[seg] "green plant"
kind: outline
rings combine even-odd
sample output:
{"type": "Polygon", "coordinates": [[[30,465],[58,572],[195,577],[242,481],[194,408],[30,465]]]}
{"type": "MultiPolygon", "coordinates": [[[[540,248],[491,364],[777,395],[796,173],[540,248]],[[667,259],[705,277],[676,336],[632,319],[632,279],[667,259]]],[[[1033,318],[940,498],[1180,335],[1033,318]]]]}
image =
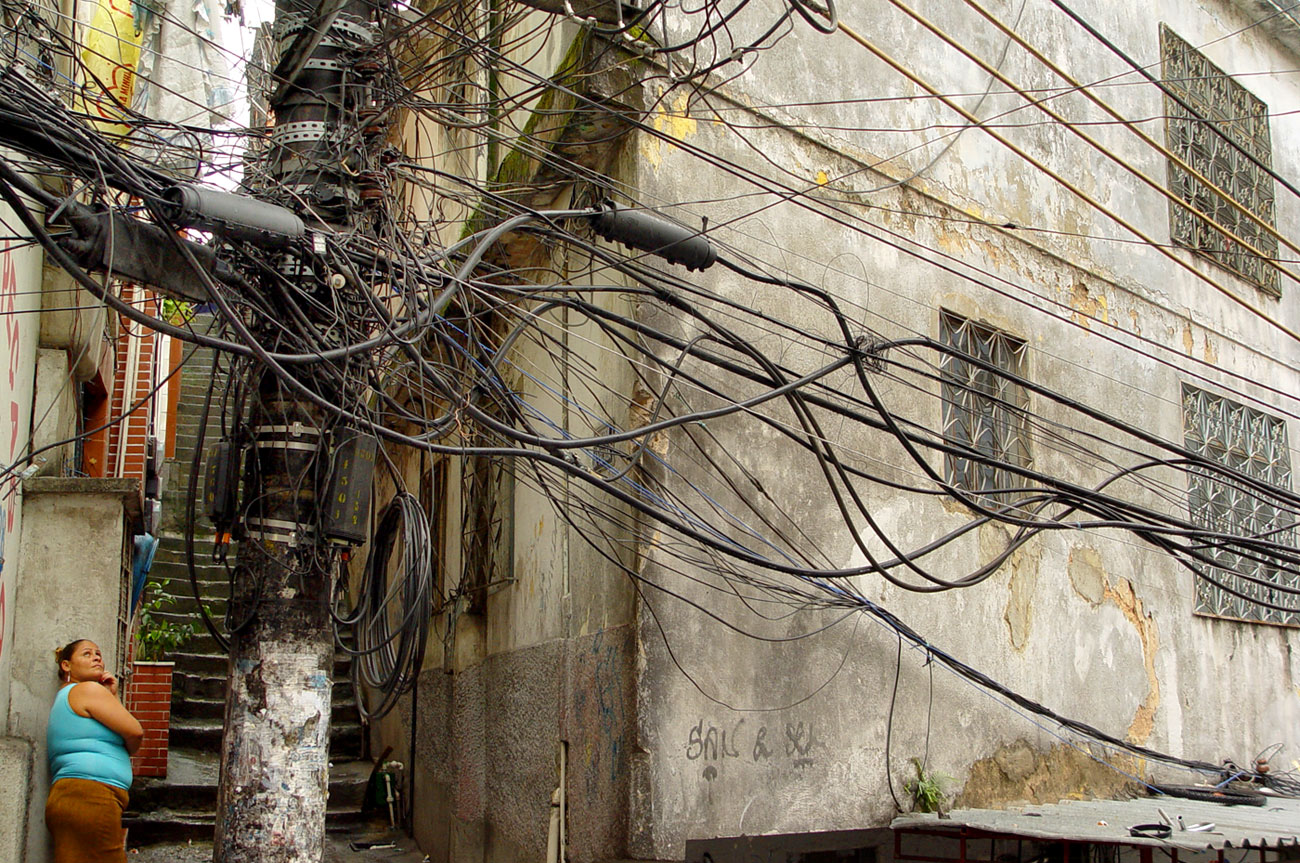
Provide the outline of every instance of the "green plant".
{"type": "Polygon", "coordinates": [[[167,654],[176,650],[196,634],[196,627],[192,622],[179,624],[158,616],[163,611],[174,603],[174,599],[162,592],[170,580],[164,579],[160,581],[149,581],[146,585],[146,594],[153,596],[141,605],[136,633],[136,646],[135,660],[145,662],[159,661],[167,654]]]}
{"type": "Polygon", "coordinates": [[[930,813],[934,812],[942,813],[947,800],[946,786],[952,781],[952,777],[939,773],[927,772],[919,758],[912,759],[917,774],[916,779],[906,783],[904,788],[912,798],[914,811],[930,813]]]}
{"type": "Polygon", "coordinates": [[[193,303],[164,297],[161,302],[161,313],[164,320],[175,325],[181,325],[189,322],[196,314],[193,303]]]}

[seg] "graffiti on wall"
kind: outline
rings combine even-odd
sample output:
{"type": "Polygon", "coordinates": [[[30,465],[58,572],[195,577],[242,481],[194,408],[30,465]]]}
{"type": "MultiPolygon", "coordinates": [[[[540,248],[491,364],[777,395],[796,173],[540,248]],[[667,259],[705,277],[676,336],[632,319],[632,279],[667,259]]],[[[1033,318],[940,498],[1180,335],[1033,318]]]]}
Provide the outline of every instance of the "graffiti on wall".
{"type": "MultiPolygon", "coordinates": [[[[0,315],[4,319],[3,334],[5,342],[2,353],[6,366],[6,375],[3,404],[3,419],[0,423],[0,452],[5,453],[5,466],[12,465],[17,457],[22,441],[20,422],[22,411],[17,398],[18,372],[22,354],[22,333],[16,301],[18,294],[16,269],[9,243],[0,241],[0,315]]],[[[17,502],[18,476],[10,475],[0,482],[0,656],[3,656],[6,615],[6,585],[5,548],[14,528],[17,502]]]]}
{"type": "Polygon", "coordinates": [[[763,724],[749,723],[743,717],[728,725],[721,726],[701,717],[688,731],[684,750],[688,761],[700,763],[702,777],[710,782],[717,778],[726,764],[732,761],[743,764],[793,768],[799,771],[814,765],[818,751],[828,747],[817,735],[812,722],[798,719],[763,724]]]}
{"type": "Polygon", "coordinates": [[[575,664],[575,673],[585,678],[583,684],[575,688],[574,699],[575,721],[593,732],[584,736],[583,747],[574,754],[584,777],[586,796],[593,801],[617,786],[625,757],[624,736],[625,725],[624,704],[625,695],[622,666],[625,647],[618,639],[609,637],[602,629],[594,635],[590,651],[575,664]]]}

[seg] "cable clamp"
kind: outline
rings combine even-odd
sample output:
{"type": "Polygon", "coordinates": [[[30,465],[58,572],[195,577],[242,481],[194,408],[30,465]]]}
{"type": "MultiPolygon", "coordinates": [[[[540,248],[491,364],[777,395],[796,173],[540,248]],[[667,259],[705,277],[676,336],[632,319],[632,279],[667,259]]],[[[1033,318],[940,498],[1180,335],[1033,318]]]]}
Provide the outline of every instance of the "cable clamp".
{"type": "Polygon", "coordinates": [[[624,42],[629,49],[643,57],[651,57],[654,53],[652,48],[642,39],[625,30],[617,35],[624,42]]]}
{"type": "Polygon", "coordinates": [[[306,425],[298,420],[290,424],[272,425],[260,425],[252,429],[252,435],[258,436],[264,433],[273,434],[287,434],[297,437],[308,434],[319,437],[323,435],[323,431],[315,427],[306,425]]]}
{"type": "Polygon", "coordinates": [[[314,534],[314,530],[312,526],[279,519],[253,517],[245,517],[244,523],[250,534],[261,540],[279,541],[294,547],[303,542],[309,542],[314,534]]]}
{"type": "Polygon", "coordinates": [[[321,444],[291,441],[279,439],[270,439],[255,441],[254,448],[258,450],[273,450],[296,451],[312,453],[322,450],[321,444]]]}
{"type": "Polygon", "coordinates": [[[865,335],[860,335],[855,338],[850,346],[850,352],[860,358],[865,366],[875,373],[883,371],[884,354],[888,349],[888,344],[874,340],[865,335]]]}
{"type": "Polygon", "coordinates": [[[575,11],[570,0],[564,0],[564,9],[565,17],[584,26],[594,26],[599,24],[594,16],[579,16],[575,11]]]}

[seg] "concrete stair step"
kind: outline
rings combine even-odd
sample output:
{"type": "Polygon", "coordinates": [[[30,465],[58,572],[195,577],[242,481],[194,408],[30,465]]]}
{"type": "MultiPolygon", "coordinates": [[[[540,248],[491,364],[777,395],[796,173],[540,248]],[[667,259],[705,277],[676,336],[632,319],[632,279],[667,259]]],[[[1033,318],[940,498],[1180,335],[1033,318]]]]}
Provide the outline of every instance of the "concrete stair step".
{"type": "MultiPolygon", "coordinates": [[[[198,749],[213,752],[218,751],[223,730],[223,721],[219,719],[197,719],[179,718],[174,716],[170,726],[170,745],[174,747],[198,749]]],[[[362,729],[358,722],[331,722],[330,733],[330,755],[331,759],[359,758],[363,752],[362,729]]]]}
{"type": "Polygon", "coordinates": [[[206,698],[223,700],[225,695],[227,679],[224,673],[220,675],[205,675],[191,673],[178,669],[173,672],[173,710],[176,710],[178,695],[187,699],[194,698],[204,699],[206,698]]]}
{"type": "MultiPolygon", "coordinates": [[[[155,567],[163,563],[172,563],[184,566],[186,561],[184,537],[165,537],[161,538],[159,546],[155,553],[154,562],[155,567]]],[[[195,558],[196,566],[225,568],[220,562],[212,560],[212,552],[214,545],[212,537],[201,532],[196,534],[195,541],[195,558]]]]}
{"type": "MultiPolygon", "coordinates": [[[[215,652],[204,652],[192,650],[189,644],[182,649],[172,654],[172,660],[175,664],[175,671],[184,675],[203,677],[226,677],[226,655],[215,652]]],[[[342,652],[334,652],[334,685],[347,680],[352,664],[352,658],[342,652]]]]}
{"type": "MultiPolygon", "coordinates": [[[[128,847],[134,848],[165,843],[212,843],[214,835],[215,813],[178,810],[158,810],[135,816],[123,815],[123,824],[128,830],[128,847]]],[[[327,806],[326,831],[330,834],[345,834],[367,829],[379,829],[387,826],[386,816],[378,812],[364,812],[360,809],[333,808],[327,806]]]]}
{"type": "MultiPolygon", "coordinates": [[[[167,778],[138,778],[130,790],[130,808],[127,814],[139,816],[163,809],[200,816],[215,809],[219,774],[219,753],[174,747],[169,752],[167,778]]],[[[343,811],[361,808],[372,766],[369,761],[349,759],[331,762],[329,782],[329,801],[331,810],[343,811]]]]}
{"type": "MultiPolygon", "coordinates": [[[[171,603],[165,607],[167,613],[192,617],[201,627],[201,621],[199,617],[199,604],[190,592],[187,579],[184,586],[184,593],[179,595],[170,595],[171,603]]],[[[224,595],[223,597],[204,597],[203,604],[219,627],[222,624],[228,603],[224,595]]]]}
{"type": "MultiPolygon", "coordinates": [[[[177,691],[173,694],[171,715],[174,723],[192,719],[221,721],[224,716],[225,698],[225,681],[221,680],[221,690],[215,695],[207,695],[197,696],[177,691]]],[[[331,702],[331,722],[359,726],[360,720],[359,713],[350,685],[337,687],[331,702]]]]}

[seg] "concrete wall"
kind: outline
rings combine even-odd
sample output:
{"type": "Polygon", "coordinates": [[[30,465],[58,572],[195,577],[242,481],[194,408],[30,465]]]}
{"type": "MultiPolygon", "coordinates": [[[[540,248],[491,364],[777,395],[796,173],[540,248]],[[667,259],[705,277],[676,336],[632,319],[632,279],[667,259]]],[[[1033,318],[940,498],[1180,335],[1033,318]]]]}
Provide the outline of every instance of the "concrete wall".
{"type": "MultiPolygon", "coordinates": [[[[908,648],[874,619],[835,611],[759,614],[708,570],[674,557],[674,537],[648,522],[634,549],[626,532],[595,548],[574,486],[522,464],[515,476],[512,578],[489,593],[483,616],[450,609],[438,619],[416,695],[416,837],[435,860],[537,858],[545,840],[548,800],[567,750],[569,859],[683,859],[688,839],[861,830],[886,826],[919,759],[964,806],[1114,792],[1159,768],[1062,739],[908,648]],[[635,603],[620,566],[687,599],[647,590],[635,603]],[[745,630],[727,630],[691,601],[745,630]]],[[[843,35],[823,36],[798,23],[777,47],[754,56],[753,69],[701,97],[648,75],[649,128],[626,149],[613,184],[693,225],[707,216],[715,238],[761,264],[825,287],[841,299],[856,330],[874,340],[937,335],[943,308],[1026,340],[1029,378],[1177,444],[1183,437],[1180,384],[1188,381],[1287,418],[1294,457],[1297,345],[1195,274],[1207,276],[1287,327],[1299,323],[1290,279],[1276,300],[1180,249],[1171,261],[978,129],[968,129],[943,153],[961,119],[843,35]],[[705,150],[738,170],[705,165],[691,150],[705,150]],[[794,202],[769,193],[773,183],[801,191],[794,202]]],[[[1048,532],[1023,546],[985,583],[963,590],[922,596],[867,577],[849,583],[944,648],[1031,699],[1128,740],[1192,758],[1248,760],[1270,742],[1300,743],[1300,675],[1294,630],[1196,617],[1193,577],[1164,554],[1124,532],[1048,532]]],[[[850,535],[814,461],[779,431],[738,416],[653,438],[653,452],[676,470],[650,469],[667,490],[741,516],[723,529],[728,539],[753,544],[752,528],[783,551],[847,569],[886,549],[872,534],[850,535]],[[703,455],[761,483],[721,483],[703,455]]],[[[842,19],[934,85],[983,117],[1098,204],[1168,245],[1168,203],[1122,168],[1002,90],[979,102],[989,77],[883,0],[841,8],[842,19]]],[[[1286,177],[1300,176],[1294,82],[1258,71],[1293,68],[1297,59],[1234,3],[1158,3],[1142,16],[1098,0],[1072,6],[1142,63],[1157,61],[1162,19],[1270,105],[1274,166],[1286,177]]],[[[989,8],[1084,82],[1129,118],[1163,116],[1162,96],[1051,8],[1006,0],[989,8]]],[[[864,502],[881,529],[903,548],[914,549],[968,522],[969,512],[940,496],[902,493],[884,483],[862,483],[864,502]]],[[[1087,485],[1105,476],[1105,463],[1076,457],[1075,443],[1105,451],[1114,433],[1037,395],[1030,405],[1061,436],[1036,438],[1034,468],[1087,485]]],[[[550,353],[522,348],[508,382],[539,412],[579,435],[600,427],[572,407],[595,401],[550,353]]],[[[1062,86],[1040,63],[1014,47],[970,7],[952,0],[926,13],[1028,90],[1062,86]]],[[[840,340],[825,310],[789,291],[714,271],[691,277],[727,298],[840,340]]],[[[891,483],[925,483],[891,436],[839,419],[826,432],[843,458],[891,483]]],[[[637,408],[649,403],[595,326],[551,312],[539,323],[637,408]]],[[[1166,160],[1076,96],[1064,94],[1051,102],[1130,166],[1164,185],[1166,160]]],[[[942,425],[938,384],[916,373],[872,380],[891,411],[929,430],[942,425]]],[[[1008,542],[1007,528],[987,524],[926,559],[933,572],[950,578],[979,567],[1008,542]]],[[[825,361],[813,338],[795,341],[736,323],[763,353],[801,371],[825,361]]],[[[1158,512],[1185,515],[1185,477],[1170,470],[1125,494],[1158,512]]],[[[772,22],[787,5],[757,0],[729,28],[738,44],[772,22]]],[[[674,311],[627,303],[644,321],[689,339],[701,331],[674,311]]],[[[412,720],[408,703],[376,735],[403,753],[412,720]]],[[[758,389],[686,363],[731,396],[758,389]]],[[[1300,201],[1279,193],[1276,224],[1293,225],[1300,201]]],[[[830,383],[860,396],[849,372],[830,383]]],[[[1160,120],[1141,125],[1162,142],[1160,120]]],[[[795,427],[775,404],[764,409],[795,427]]]]}
{"type": "MultiPolygon", "coordinates": [[[[415,692],[416,751],[410,759],[411,700],[376,725],[371,751],[394,747],[391,757],[408,763],[416,781],[414,830],[421,847],[436,861],[543,859],[552,794],[565,774],[567,855],[574,862],[621,857],[626,847],[628,785],[633,723],[634,607],[630,583],[567,527],[563,509],[569,507],[563,478],[519,462],[514,468],[512,558],[488,591],[484,613],[468,613],[466,600],[448,604],[434,620],[425,667],[415,692]]],[[[510,383],[557,417],[564,415],[561,394],[572,393],[566,372],[551,354],[532,349],[516,355],[510,383]],[[561,382],[554,392],[537,382],[561,382]]],[[[466,576],[461,542],[465,506],[458,481],[461,461],[449,462],[446,593],[452,596],[466,576]]],[[[544,324],[578,354],[595,359],[610,346],[594,327],[550,315],[544,324]]],[[[406,487],[418,488],[417,460],[406,454],[406,487]]],[[[595,420],[572,413],[572,432],[586,434],[595,420]]]]}
{"type": "MultiPolygon", "coordinates": [[[[42,254],[34,247],[19,247],[9,241],[0,241],[0,333],[0,417],[0,459],[6,468],[23,455],[31,432],[33,394],[39,320],[42,254]]],[[[12,660],[11,637],[20,610],[15,604],[15,580],[22,564],[19,539],[22,523],[22,495],[17,477],[11,475],[0,481],[0,711],[7,713],[9,668],[12,660]]],[[[12,225],[17,220],[8,208],[0,207],[0,218],[12,225]]]]}
{"type": "MultiPolygon", "coordinates": [[[[913,149],[961,121],[909,84],[843,36],[825,37],[800,27],[706,103],[669,91],[626,170],[643,203],[707,201],[671,209],[689,224],[707,215],[717,240],[840,296],[860,330],[876,339],[938,334],[938,310],[946,308],[1023,338],[1030,346],[1028,377],[1176,443],[1183,439],[1180,384],[1230,392],[1286,419],[1295,460],[1297,344],[1121,229],[978,130],[970,130],[932,167],[941,144],[913,149]],[[765,178],[810,191],[811,204],[785,203],[725,171],[701,165],[685,148],[701,148],[765,178]],[[845,195],[836,190],[878,187],[925,168],[909,189],[845,195]],[[758,112],[752,105],[832,102],[758,112]],[[739,132],[713,121],[723,111],[739,132]]],[[[1083,753],[907,648],[875,621],[857,616],[798,641],[762,642],[726,630],[689,605],[663,600],[640,619],[632,857],[680,860],[688,838],[881,827],[894,812],[885,764],[899,796],[920,757],[969,805],[1112,791],[1127,778],[1088,757],[1097,754],[1129,773],[1156,769],[1106,753],[1083,753]],[[897,667],[890,751],[884,746],[897,667]]],[[[1295,630],[1195,616],[1193,575],[1128,533],[1091,531],[1042,534],[979,587],[937,595],[915,595],[869,577],[852,585],[949,651],[1031,698],[1123,738],[1191,758],[1248,760],[1270,743],[1300,744],[1300,677],[1295,630]]],[[[736,458],[776,499],[763,513],[807,533],[801,549],[825,554],[827,567],[849,567],[866,562],[827,493],[817,464],[769,427],[742,420],[709,421],[715,456],[736,458]]],[[[1160,242],[1169,242],[1167,203],[1068,133],[1050,124],[1005,131],[1031,153],[1160,242]]],[[[1231,3],[1158,3],[1141,16],[1100,1],[1071,5],[1143,63],[1158,59],[1160,19],[1196,45],[1233,34],[1250,21],[1231,3]]],[[[883,1],[840,8],[842,19],[946,93],[982,93],[987,77],[883,1]]],[[[916,548],[965,522],[969,515],[949,501],[873,485],[863,492],[872,515],[902,548],[916,548]]],[[[1049,6],[1027,4],[1017,30],[1084,81],[1109,79],[1127,68],[1049,6]]],[[[765,638],[789,639],[833,623],[836,612],[811,612],[771,621],[680,577],[666,547],[647,547],[646,575],[765,638]]],[[[1300,178],[1300,148],[1291,115],[1300,93],[1287,77],[1248,74],[1239,79],[1269,105],[1275,167],[1285,178],[1300,178]]],[[[788,293],[710,271],[698,279],[723,295],[837,338],[828,316],[788,293]]],[[[891,438],[842,422],[831,429],[842,457],[895,481],[925,482],[891,438]]],[[[1206,47],[1210,58],[1233,74],[1292,68],[1297,60],[1257,27],[1206,47]]],[[[881,376],[880,392],[893,411],[932,430],[941,426],[938,386],[914,376],[900,383],[881,376]]],[[[1005,544],[1007,529],[986,525],[928,560],[933,571],[949,577],[971,570],[1005,544]]],[[[1006,40],[957,1],[927,8],[926,14],[986,57],[996,58],[1006,40]]],[[[1297,284],[1284,278],[1280,301],[1179,250],[1191,267],[1229,285],[1250,305],[1294,328],[1297,284]]],[[[1125,160],[1163,184],[1165,158],[1112,126],[1089,129],[1125,160]]],[[[1160,93],[1129,78],[1097,91],[1130,118],[1160,117],[1160,93]]],[[[1087,483],[1104,471],[1039,438],[1034,467],[1087,483]]],[[[662,479],[684,495],[695,482],[729,511],[744,512],[744,502],[704,470],[662,479]]],[[[1064,442],[1084,442],[1103,429],[1036,397],[1032,409],[1060,422],[1064,442]]],[[[1134,489],[1132,497],[1161,511],[1185,515],[1185,478],[1170,471],[1168,495],[1134,489]]],[[[1053,85],[1043,67],[1013,48],[1003,68],[1025,88],[1053,85]]],[[[745,331],[795,369],[812,368],[817,354],[745,331]]],[[[1279,188],[1277,223],[1286,234],[1300,203],[1279,188]]],[[[647,309],[647,320],[688,337],[695,331],[672,315],[647,309]]],[[[1097,118],[1076,96],[1053,101],[1075,121],[1097,118]]],[[[1016,97],[994,96],[979,111],[990,117],[1018,106],[1016,97]]],[[[1014,21],[1021,3],[993,4],[1002,19],[1014,21]]],[[[1023,108],[1003,120],[1027,123],[1045,119],[1023,108]]],[[[670,458],[687,447],[679,432],[669,439],[670,458]]],[[[1144,127],[1163,142],[1161,124],[1144,127]]],[[[716,584],[705,570],[686,573],[716,584]]]]}
{"type": "MultiPolygon", "coordinates": [[[[8,721],[18,621],[28,612],[16,594],[24,565],[20,539],[23,528],[22,490],[16,474],[0,479],[0,718],[0,785],[4,788],[0,808],[0,858],[21,860],[33,755],[32,743],[8,721]]],[[[34,378],[39,320],[42,254],[35,248],[0,240],[0,358],[0,417],[0,460],[6,468],[14,464],[27,448],[31,431],[34,378]]],[[[0,221],[10,225],[18,223],[9,207],[0,206],[0,221]]]]}
{"type": "Polygon", "coordinates": [[[139,520],[138,484],[136,480],[36,478],[24,482],[24,568],[15,585],[15,601],[22,611],[15,622],[6,714],[9,734],[33,746],[33,767],[27,802],[26,863],[41,863],[48,858],[48,837],[43,818],[49,780],[44,743],[49,710],[58,686],[54,651],[75,638],[91,638],[103,649],[106,667],[121,670],[125,659],[121,637],[119,597],[123,581],[125,529],[129,521],[139,520]]]}

